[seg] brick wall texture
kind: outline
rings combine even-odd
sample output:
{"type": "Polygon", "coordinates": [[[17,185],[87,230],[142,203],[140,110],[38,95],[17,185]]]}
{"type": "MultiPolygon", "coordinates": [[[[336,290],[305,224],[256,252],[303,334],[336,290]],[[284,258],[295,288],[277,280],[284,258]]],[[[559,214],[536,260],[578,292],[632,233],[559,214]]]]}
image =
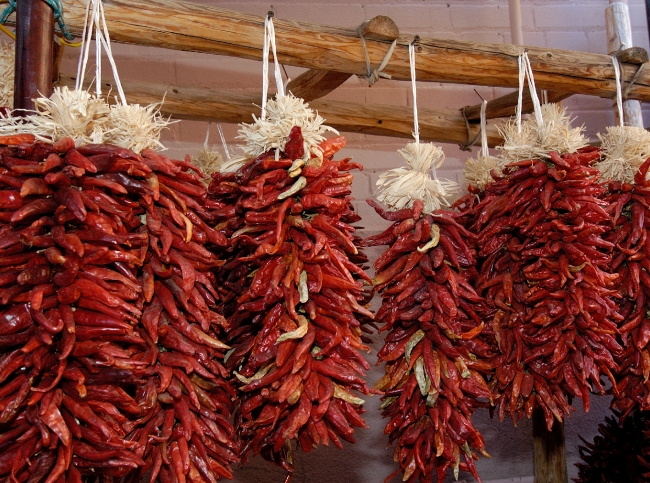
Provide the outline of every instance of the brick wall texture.
{"type": "MultiPolygon", "coordinates": [[[[250,1],[194,0],[201,3],[258,15],[273,9],[278,18],[352,28],[377,15],[387,15],[395,21],[402,33],[479,42],[510,43],[508,0],[311,0],[275,0],[270,3],[250,1]]],[[[247,92],[259,92],[261,85],[261,62],[135,46],[115,45],[114,50],[121,78],[247,92]]],[[[605,26],[605,0],[521,0],[524,44],[607,54],[605,26]]],[[[297,454],[296,469],[292,482],[379,483],[393,471],[392,450],[387,450],[382,421],[378,414],[379,399],[374,397],[367,404],[369,429],[358,431],[358,444],[346,446],[344,452],[325,447],[307,456],[297,454]]],[[[477,426],[484,432],[488,450],[494,458],[480,460],[478,467],[484,482],[532,482],[532,424],[523,420],[516,429],[510,422],[498,423],[485,414],[477,416],[477,426]]],[[[354,189],[357,209],[363,217],[361,235],[370,235],[384,228],[385,224],[363,201],[373,195],[379,172],[401,165],[402,159],[395,151],[404,146],[404,140],[352,134],[344,153],[365,165],[365,170],[355,176],[354,189]]],[[[382,79],[372,88],[363,80],[353,77],[328,96],[329,99],[412,106],[411,83],[382,79]]],[[[569,476],[577,476],[573,464],[577,458],[578,434],[590,440],[607,412],[607,397],[594,397],[591,412],[585,415],[581,408],[570,417],[566,426],[569,476]]],[[[581,96],[575,96],[563,102],[578,124],[584,124],[586,132],[591,138],[614,122],[611,100],[581,96]]],[[[425,107],[457,108],[481,102],[472,86],[418,82],[418,105],[425,107]]],[[[171,126],[161,139],[174,157],[196,152],[205,138],[207,123],[184,121],[171,126]]],[[[283,472],[256,458],[236,473],[236,481],[251,483],[284,480],[283,472]]],[[[645,6],[643,0],[629,0],[634,45],[649,48],[645,6]]],[[[447,159],[438,176],[462,182],[462,167],[464,160],[477,154],[464,152],[454,145],[444,145],[447,159]]],[[[64,73],[75,72],[78,50],[68,49],[61,67],[64,73]]],[[[477,87],[476,91],[488,101],[509,91],[503,88],[477,87]]],[[[226,138],[233,145],[238,126],[222,125],[226,138]]],[[[212,129],[210,143],[220,150],[219,136],[216,129],[212,129]]],[[[381,367],[368,374],[372,384],[382,375],[381,367]]],[[[302,69],[287,67],[288,76],[296,77],[302,69]]],[[[369,360],[374,361],[380,342],[378,338],[369,360]]],[[[467,475],[460,475],[468,481],[475,481],[467,475]]]]}

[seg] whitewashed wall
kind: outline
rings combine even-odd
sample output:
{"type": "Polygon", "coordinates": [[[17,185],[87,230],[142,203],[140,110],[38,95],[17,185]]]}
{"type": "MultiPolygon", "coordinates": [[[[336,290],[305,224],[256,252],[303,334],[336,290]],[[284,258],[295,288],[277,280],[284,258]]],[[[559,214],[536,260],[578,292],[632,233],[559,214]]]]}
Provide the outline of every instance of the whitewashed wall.
{"type": "MultiPolygon", "coordinates": [[[[276,0],[270,3],[250,1],[195,0],[201,3],[259,15],[273,9],[278,18],[354,28],[364,20],[379,15],[391,16],[403,33],[482,42],[510,43],[508,0],[348,0],[276,0]]],[[[114,46],[118,67],[123,79],[252,92],[259,92],[261,85],[261,62],[133,46],[114,46]]],[[[298,455],[292,483],[379,483],[394,470],[391,449],[385,449],[384,423],[378,415],[379,398],[375,397],[368,401],[366,417],[369,429],[357,431],[357,445],[345,445],[345,451],[323,447],[308,456],[298,455]]],[[[529,45],[606,53],[605,16],[606,0],[521,0],[524,42],[529,45]]],[[[515,429],[509,420],[501,424],[480,413],[475,419],[477,427],[483,432],[492,459],[482,459],[477,466],[484,482],[532,482],[532,424],[525,419],[515,429]]],[[[364,202],[371,196],[380,171],[400,165],[401,159],[395,151],[404,146],[404,140],[362,135],[349,135],[345,154],[364,164],[366,169],[355,177],[354,194],[358,210],[363,217],[361,234],[366,236],[377,232],[387,226],[364,202]]],[[[409,82],[382,80],[371,88],[362,79],[352,78],[326,98],[339,100],[409,106],[412,102],[409,82]]],[[[593,397],[591,413],[585,415],[578,403],[576,413],[570,417],[566,426],[569,475],[574,478],[577,473],[573,465],[577,459],[578,434],[590,440],[609,409],[607,397],[593,397]]],[[[564,103],[591,137],[614,121],[610,100],[575,95],[564,103]]],[[[418,83],[419,106],[455,108],[478,103],[479,99],[472,87],[431,83],[418,83]]],[[[182,121],[164,134],[163,141],[173,156],[196,153],[205,138],[207,123],[182,121]]],[[[237,483],[284,482],[283,472],[259,459],[254,459],[236,473],[237,483]]],[[[635,45],[648,48],[648,35],[644,0],[629,0],[635,45]]],[[[439,175],[460,181],[463,162],[470,154],[459,150],[457,146],[445,145],[447,160],[439,175]]],[[[68,49],[62,67],[64,73],[74,73],[78,50],[68,49]]],[[[507,89],[476,87],[477,92],[488,100],[506,93],[507,89]]],[[[238,126],[223,125],[227,140],[232,143],[238,126]]],[[[383,375],[382,368],[374,368],[368,376],[371,385],[383,375]]],[[[373,364],[381,341],[377,338],[369,359],[373,364]]],[[[217,131],[213,128],[210,141],[215,146],[220,145],[217,131]]],[[[302,69],[288,67],[288,75],[296,77],[302,69]]],[[[460,475],[468,481],[475,481],[467,475],[460,475]]],[[[372,260],[378,255],[375,251],[370,253],[372,260]]]]}

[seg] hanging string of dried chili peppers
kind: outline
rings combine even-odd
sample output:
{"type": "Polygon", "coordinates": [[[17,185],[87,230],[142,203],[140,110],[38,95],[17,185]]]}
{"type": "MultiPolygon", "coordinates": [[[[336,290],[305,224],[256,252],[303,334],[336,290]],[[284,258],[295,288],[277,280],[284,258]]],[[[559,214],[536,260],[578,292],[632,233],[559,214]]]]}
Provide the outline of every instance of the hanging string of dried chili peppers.
{"type": "Polygon", "coordinates": [[[3,140],[14,145],[2,148],[0,183],[2,187],[0,278],[3,289],[0,344],[2,348],[0,438],[4,454],[0,474],[38,481],[48,475],[46,481],[82,481],[100,474],[135,481],[150,470],[164,481],[194,473],[211,481],[230,474],[228,464],[237,460],[229,421],[233,392],[225,378],[228,374],[219,363],[227,346],[218,341],[222,319],[211,309],[217,301],[210,270],[221,262],[204,247],[225,245],[226,239],[206,226],[212,217],[201,208],[206,190],[187,162],[170,160],[149,150],[141,157],[130,150],[109,145],[86,145],[75,148],[73,140],[66,137],[54,144],[19,138],[3,140]]]}

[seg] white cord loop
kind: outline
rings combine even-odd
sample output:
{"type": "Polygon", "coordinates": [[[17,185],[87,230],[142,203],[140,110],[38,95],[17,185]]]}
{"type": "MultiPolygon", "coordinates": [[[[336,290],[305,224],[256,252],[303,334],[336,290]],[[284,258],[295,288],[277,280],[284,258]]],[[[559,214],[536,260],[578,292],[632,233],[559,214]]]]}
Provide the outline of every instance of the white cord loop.
{"type": "Polygon", "coordinates": [[[624,126],[623,101],[622,97],[621,76],[619,61],[616,56],[612,56],[612,61],[615,74],[616,90],[616,102],[618,114],[618,126],[624,126]]]}
{"type": "Polygon", "coordinates": [[[419,144],[420,140],[419,141],[420,136],[418,119],[417,102],[416,74],[415,63],[415,48],[414,44],[417,40],[417,37],[409,46],[409,51],[410,69],[412,85],[413,104],[414,118],[414,130],[413,135],[415,139],[416,144],[419,144]]]}
{"type": "Polygon", "coordinates": [[[231,161],[231,157],[227,145],[223,131],[220,124],[217,124],[218,131],[221,139],[225,154],[227,159],[231,161]]]}
{"type": "Polygon", "coordinates": [[[519,85],[518,102],[516,112],[516,120],[518,133],[521,133],[521,123],[523,99],[524,79],[527,78],[529,86],[530,94],[533,105],[534,114],[536,119],[537,125],[541,127],[543,125],[543,121],[541,107],[538,95],[536,90],[532,68],[526,50],[518,57],[519,79],[519,85]]]}
{"type": "Polygon", "coordinates": [[[397,39],[393,41],[379,67],[373,70],[371,67],[369,55],[367,49],[366,39],[363,33],[363,29],[368,21],[366,21],[358,27],[357,32],[361,40],[363,48],[367,71],[367,75],[364,77],[372,87],[380,78],[391,79],[391,75],[384,73],[383,69],[387,66],[396,45],[397,39]]]}
{"type": "Polygon", "coordinates": [[[278,99],[285,96],[285,87],[283,82],[280,68],[280,64],[277,57],[274,26],[273,23],[273,13],[271,10],[265,19],[264,28],[263,59],[263,93],[261,113],[261,119],[265,121],[266,115],[266,106],[268,97],[269,81],[268,77],[269,63],[269,50],[273,52],[274,66],[274,74],[277,92],[276,96],[278,99]]]}
{"type": "Polygon", "coordinates": [[[92,38],[93,28],[95,31],[96,48],[95,87],[97,97],[101,97],[101,57],[102,45],[111,66],[113,75],[120,99],[121,105],[127,105],[126,100],[112,52],[109,35],[105,19],[104,9],[101,0],[88,0],[86,7],[86,15],[84,21],[84,32],[82,38],[82,55],[79,61],[75,86],[77,90],[82,89],[89,56],[90,42],[92,38]],[[92,11],[89,9],[92,2],[92,11]],[[87,20],[90,12],[90,21],[87,20]]]}

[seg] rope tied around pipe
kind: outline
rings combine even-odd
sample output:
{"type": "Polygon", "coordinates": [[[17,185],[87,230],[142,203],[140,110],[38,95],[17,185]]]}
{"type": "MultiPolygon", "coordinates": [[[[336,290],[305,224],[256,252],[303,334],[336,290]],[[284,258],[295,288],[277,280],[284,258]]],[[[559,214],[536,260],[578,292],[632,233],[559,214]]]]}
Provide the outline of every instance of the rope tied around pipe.
{"type": "MultiPolygon", "coordinates": [[[[58,25],[64,38],[68,41],[72,41],[75,37],[70,32],[63,17],[63,9],[61,0],[42,0],[53,10],[54,18],[58,25]]],[[[8,18],[16,9],[16,0],[9,0],[7,5],[0,15],[0,24],[5,24],[8,18]]]]}

